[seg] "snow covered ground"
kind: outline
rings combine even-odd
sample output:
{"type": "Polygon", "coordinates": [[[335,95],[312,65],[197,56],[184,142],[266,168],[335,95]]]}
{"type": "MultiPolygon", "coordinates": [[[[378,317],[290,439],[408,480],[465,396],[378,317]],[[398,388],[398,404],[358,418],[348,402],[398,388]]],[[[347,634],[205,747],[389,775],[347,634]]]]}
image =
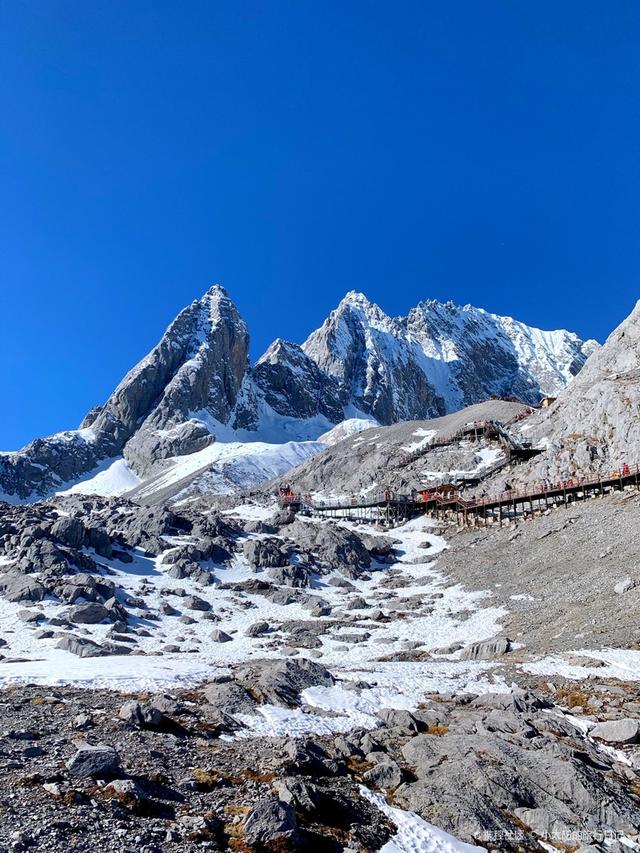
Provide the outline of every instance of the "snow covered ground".
{"type": "MultiPolygon", "coordinates": [[[[256,440],[257,435],[240,430],[232,430],[216,422],[207,423],[213,434],[218,434],[218,440],[202,450],[177,457],[171,457],[159,463],[156,472],[142,480],[122,456],[107,460],[80,480],[60,487],[57,494],[94,494],[106,496],[132,496],[136,499],[149,500],[156,496],[168,494],[178,502],[200,492],[212,494],[226,494],[251,488],[267,480],[280,476],[330,446],[349,436],[378,425],[375,419],[360,416],[348,418],[313,440],[298,437],[310,432],[315,435],[327,425],[326,420],[310,423],[304,422],[304,430],[297,422],[290,424],[290,431],[295,440],[285,442],[274,440],[256,440]]],[[[279,418],[277,425],[278,429],[264,431],[264,436],[281,437],[287,434],[279,418]]]]}
{"type": "Polygon", "coordinates": [[[121,456],[113,460],[108,460],[95,471],[91,472],[86,478],[79,481],[68,488],[59,490],[58,494],[96,494],[106,496],[120,496],[140,485],[140,479],[121,456]]]}
{"type": "MultiPolygon", "coordinates": [[[[338,683],[334,688],[312,688],[302,696],[310,711],[316,707],[318,714],[261,706],[261,714],[245,721],[254,734],[339,730],[378,724],[374,713],[381,707],[413,708],[432,692],[470,691],[481,692],[502,686],[489,680],[491,664],[456,660],[456,656],[436,651],[454,642],[465,644],[499,634],[504,609],[486,606],[486,593],[468,591],[459,585],[451,585],[433,562],[447,544],[432,532],[430,520],[420,517],[393,531],[399,560],[352,581],[352,591],[328,584],[329,576],[315,577],[310,591],[332,605],[332,617],[316,617],[329,623],[339,612],[350,621],[348,627],[331,626],[321,635],[322,645],[310,653],[342,680],[365,680],[372,688],[357,693],[338,683]],[[424,599],[425,607],[408,608],[401,618],[379,622],[374,611],[393,614],[403,610],[402,601],[417,595],[424,599]],[[416,646],[433,655],[432,659],[411,662],[387,659],[416,646]],[[405,583],[394,598],[382,584],[391,568],[402,573],[405,583]],[[370,609],[350,609],[350,600],[361,595],[370,605],[370,609]],[[353,642],[353,635],[366,637],[363,642],[353,642]],[[395,610],[386,610],[391,599],[395,610]]],[[[229,566],[209,564],[213,585],[201,586],[189,579],[174,580],[167,572],[172,564],[137,553],[130,564],[100,558],[126,596],[143,599],[145,607],[133,611],[133,627],[144,629],[135,639],[144,655],[81,658],[56,648],[57,638],[33,640],[34,627],[26,627],[19,614],[23,607],[0,598],[0,617],[8,644],[0,671],[0,684],[31,682],[46,684],[70,684],[119,689],[150,689],[199,683],[231,665],[256,657],[280,657],[288,636],[286,624],[310,619],[309,609],[297,603],[278,605],[261,595],[220,588],[224,584],[260,577],[242,555],[236,555],[229,566]],[[182,609],[183,595],[196,595],[211,603],[210,615],[182,609]],[[246,636],[248,627],[262,619],[270,624],[270,633],[257,637],[246,636]],[[176,616],[163,614],[162,604],[167,602],[190,618],[187,625],[176,616]],[[233,637],[230,642],[218,643],[211,637],[215,628],[233,637]]],[[[101,643],[108,639],[110,624],[77,626],[75,632],[101,643]]],[[[45,600],[40,608],[47,617],[59,615],[66,609],[57,602],[45,600]]],[[[260,516],[266,509],[241,505],[237,514],[260,516]]],[[[171,539],[176,545],[187,541],[186,536],[171,539]]],[[[309,652],[303,648],[296,653],[305,657],[309,652]]]]}
{"type": "Polygon", "coordinates": [[[359,417],[354,417],[346,420],[340,423],[328,431],[319,436],[317,441],[327,446],[331,446],[350,436],[379,425],[376,419],[359,417]]]}
{"type": "Polygon", "coordinates": [[[414,452],[426,448],[437,434],[438,430],[420,428],[413,432],[413,435],[417,440],[401,447],[402,450],[409,452],[414,452]]]}
{"type": "Polygon", "coordinates": [[[574,655],[593,660],[593,666],[571,663],[562,656],[553,655],[523,664],[522,668],[527,672],[540,675],[559,675],[569,679],[581,680],[595,675],[599,678],[612,678],[624,681],[640,681],[640,651],[629,649],[603,649],[599,650],[585,649],[578,649],[568,655],[570,657],[574,655]]]}

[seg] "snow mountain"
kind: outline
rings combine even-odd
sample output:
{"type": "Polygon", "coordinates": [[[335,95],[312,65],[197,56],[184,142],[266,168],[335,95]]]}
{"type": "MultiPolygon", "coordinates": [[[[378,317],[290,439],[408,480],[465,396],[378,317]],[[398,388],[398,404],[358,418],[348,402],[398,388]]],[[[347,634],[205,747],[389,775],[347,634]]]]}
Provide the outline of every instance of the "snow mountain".
{"type": "Polygon", "coordinates": [[[509,317],[502,317],[468,305],[463,307],[431,300],[419,303],[406,317],[391,318],[359,292],[349,292],[320,328],[309,336],[302,348],[325,372],[341,381],[346,400],[384,424],[440,416],[495,396],[512,396],[534,405],[544,396],[555,395],[578,373],[588,356],[599,347],[596,341],[583,341],[575,334],[564,330],[548,332],[528,326],[509,317]]]}
{"type": "Polygon", "coordinates": [[[178,314],[156,346],[127,374],[103,405],[92,408],[79,428],[35,440],[18,452],[0,453],[0,496],[12,501],[33,500],[78,486],[79,481],[91,481],[87,488],[121,493],[151,482],[192,482],[215,469],[218,461],[224,458],[225,476],[206,476],[206,489],[219,490],[248,487],[317,452],[323,445],[316,439],[331,432],[335,426],[349,420],[345,435],[371,423],[386,424],[440,416],[493,396],[514,396],[532,403],[565,387],[598,345],[565,331],[545,332],[483,310],[429,301],[420,303],[405,317],[391,318],[361,293],[349,292],[321,326],[301,345],[277,339],[253,366],[249,361],[249,334],[246,325],[225,290],[217,284],[178,314]],[[233,454],[210,449],[214,443],[234,443],[233,454]]]}

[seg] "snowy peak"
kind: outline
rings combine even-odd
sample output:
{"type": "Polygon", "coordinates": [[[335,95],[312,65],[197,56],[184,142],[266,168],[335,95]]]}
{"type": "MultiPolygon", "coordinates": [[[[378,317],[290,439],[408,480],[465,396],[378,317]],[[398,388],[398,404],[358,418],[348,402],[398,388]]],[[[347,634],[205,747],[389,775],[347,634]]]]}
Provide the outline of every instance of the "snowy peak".
{"type": "Polygon", "coordinates": [[[123,454],[136,473],[143,475],[160,459],[200,450],[213,440],[206,420],[227,421],[233,409],[247,368],[249,339],[246,326],[223,288],[216,284],[200,299],[183,309],[172,322],[156,346],[128,372],[103,406],[92,409],[83,422],[83,429],[58,434],[34,441],[19,453],[0,456],[0,491],[22,498],[32,494],[44,495],[75,480],[107,459],[123,454]]]}
{"type": "Polygon", "coordinates": [[[583,342],[575,334],[562,330],[549,332],[528,326],[509,317],[496,315],[469,305],[459,307],[450,302],[445,303],[429,300],[420,303],[401,321],[410,337],[418,343],[433,371],[436,386],[446,399],[449,410],[477,402],[489,396],[514,396],[534,404],[543,396],[556,395],[582,367],[588,356],[598,345],[593,341],[583,342]]]}
{"type": "Polygon", "coordinates": [[[179,457],[204,452],[216,441],[311,441],[348,418],[390,424],[398,421],[436,417],[493,396],[512,396],[535,403],[545,394],[556,394],[578,372],[596,345],[566,331],[545,332],[480,309],[429,300],[420,303],[404,317],[392,318],[360,292],[350,291],[302,346],[277,338],[253,367],[248,364],[249,333],[226,289],[217,284],[178,313],[156,346],[127,373],[104,405],[91,409],[80,428],[35,441],[18,453],[0,454],[0,491],[17,500],[46,495],[77,482],[79,478],[123,458],[132,476],[142,481],[158,476],[179,457]]]}
{"type": "MultiPolygon", "coordinates": [[[[227,420],[235,404],[246,368],[249,339],[247,327],[223,288],[216,284],[200,299],[181,311],[153,350],[130,371],[111,396],[92,427],[99,432],[109,423],[117,424],[121,442],[129,440],[134,434],[175,428],[188,421],[196,411],[223,422],[227,420]]],[[[172,456],[178,449],[173,440],[167,450],[172,456]]]]}
{"type": "MultiPolygon", "coordinates": [[[[299,345],[278,338],[267,350],[250,371],[250,379],[258,399],[269,407],[273,415],[302,420],[323,417],[327,423],[335,424],[343,419],[340,385],[336,378],[323,371],[313,359],[309,357],[299,345]]],[[[256,429],[260,428],[260,414],[256,419],[256,429]]]]}
{"type": "Polygon", "coordinates": [[[391,423],[397,420],[433,416],[444,412],[444,403],[417,362],[417,353],[398,322],[390,317],[360,293],[350,292],[319,329],[311,334],[301,348],[325,372],[340,379],[344,388],[344,397],[359,410],[372,416],[381,423],[391,423]]]}
{"type": "Polygon", "coordinates": [[[386,425],[402,419],[434,417],[495,396],[514,396],[531,403],[537,403],[543,396],[556,395],[580,369],[597,344],[580,340],[575,334],[564,331],[546,332],[469,305],[460,308],[452,302],[422,301],[404,317],[391,318],[361,293],[350,291],[319,329],[312,333],[303,345],[303,350],[325,372],[336,377],[343,383],[348,401],[386,425]]]}

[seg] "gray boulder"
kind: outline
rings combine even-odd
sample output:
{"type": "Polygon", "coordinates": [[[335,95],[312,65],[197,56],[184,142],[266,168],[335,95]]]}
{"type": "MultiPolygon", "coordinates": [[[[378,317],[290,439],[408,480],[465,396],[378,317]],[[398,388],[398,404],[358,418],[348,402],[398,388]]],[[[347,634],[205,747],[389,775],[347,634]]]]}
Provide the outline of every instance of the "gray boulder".
{"type": "Polygon", "coordinates": [[[287,537],[293,539],[300,549],[312,555],[316,562],[328,569],[333,568],[352,577],[356,577],[371,564],[371,556],[358,535],[351,531],[338,525],[326,525],[310,524],[297,520],[286,528],[287,537]]]}
{"type": "Polygon", "coordinates": [[[118,715],[120,719],[130,724],[145,728],[156,728],[163,724],[164,720],[164,714],[153,703],[149,702],[142,703],[135,701],[128,701],[121,706],[118,715]]]}
{"type": "Polygon", "coordinates": [[[97,601],[84,604],[75,606],[70,609],[66,615],[69,621],[75,624],[97,624],[111,617],[111,611],[97,601]]]}
{"type": "Polygon", "coordinates": [[[211,610],[211,604],[198,596],[186,596],[183,600],[184,607],[192,610],[205,612],[211,610]]]}
{"type": "Polygon", "coordinates": [[[628,718],[606,721],[600,722],[593,727],[590,732],[591,737],[607,742],[605,743],[626,744],[637,743],[640,739],[640,721],[628,718]]]}
{"type": "Polygon", "coordinates": [[[224,643],[232,641],[233,639],[230,635],[220,629],[214,629],[211,634],[211,638],[214,642],[219,643],[224,643]]]}
{"type": "Polygon", "coordinates": [[[248,690],[259,702],[288,707],[297,705],[300,691],[313,686],[332,686],[335,682],[331,673],[318,663],[304,658],[296,659],[251,661],[240,666],[235,673],[236,681],[248,690]]]}
{"type": "Polygon", "coordinates": [[[397,763],[391,759],[385,757],[385,759],[374,766],[363,774],[363,779],[367,784],[380,789],[388,790],[392,790],[401,785],[405,778],[405,775],[397,763]]]}
{"type": "Polygon", "coordinates": [[[386,726],[397,729],[407,735],[413,735],[425,727],[411,712],[402,709],[388,708],[382,708],[377,713],[378,717],[383,721],[386,726]]]}
{"type": "Polygon", "coordinates": [[[9,602],[36,601],[40,601],[44,599],[47,592],[46,588],[37,580],[31,576],[18,574],[6,573],[0,580],[0,588],[9,602]]]}
{"type": "Polygon", "coordinates": [[[274,798],[260,800],[253,807],[246,817],[244,824],[244,832],[246,840],[250,845],[272,848],[276,845],[290,844],[298,839],[297,821],[295,811],[291,805],[280,800],[274,798]]]}
{"type": "Polygon", "coordinates": [[[208,702],[218,710],[225,714],[235,714],[239,713],[250,714],[255,713],[256,706],[256,702],[249,694],[245,688],[233,681],[219,683],[211,683],[204,688],[203,693],[208,702]]]}
{"type": "Polygon", "coordinates": [[[84,544],[86,532],[84,524],[80,519],[72,517],[60,517],[54,524],[51,529],[51,534],[54,538],[70,547],[78,549],[84,544]]]}
{"type": "Polygon", "coordinates": [[[466,647],[462,652],[460,658],[463,660],[489,660],[509,652],[511,647],[511,641],[505,637],[499,637],[488,640],[485,640],[474,643],[466,647]]]}
{"type": "Polygon", "coordinates": [[[268,632],[270,628],[269,623],[265,621],[259,621],[254,623],[247,628],[245,632],[246,636],[251,637],[257,637],[262,635],[268,632]]]}
{"type": "Polygon", "coordinates": [[[301,588],[309,586],[309,572],[303,565],[286,565],[272,568],[268,572],[269,577],[277,584],[297,588],[301,588]]]}
{"type": "Polygon", "coordinates": [[[243,543],[242,550],[244,555],[251,564],[256,567],[279,567],[286,566],[288,562],[288,556],[279,539],[273,538],[262,538],[260,539],[251,539],[243,543]]]}
{"type": "Polygon", "coordinates": [[[104,656],[108,654],[107,650],[98,644],[88,639],[77,637],[73,636],[64,637],[56,644],[56,648],[64,650],[81,657],[93,657],[104,656]]]}
{"type": "Polygon", "coordinates": [[[120,771],[120,763],[118,753],[111,747],[103,744],[92,745],[86,743],[79,746],[76,753],[67,761],[66,766],[70,773],[81,778],[107,778],[118,775],[120,771]]]}
{"type": "Polygon", "coordinates": [[[19,611],[17,615],[19,619],[29,624],[37,623],[46,619],[45,614],[37,610],[32,610],[24,609],[19,611]]]}

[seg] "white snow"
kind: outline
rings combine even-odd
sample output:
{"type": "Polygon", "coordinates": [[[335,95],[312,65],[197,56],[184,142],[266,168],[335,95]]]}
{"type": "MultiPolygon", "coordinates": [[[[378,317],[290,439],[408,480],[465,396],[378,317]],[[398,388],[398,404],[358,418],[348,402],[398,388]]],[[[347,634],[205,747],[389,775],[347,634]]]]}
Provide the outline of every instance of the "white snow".
{"type": "Polygon", "coordinates": [[[413,812],[404,811],[389,805],[381,795],[371,791],[364,786],[360,786],[360,795],[376,806],[396,825],[397,834],[380,849],[377,853],[476,853],[487,849],[462,842],[435,826],[425,821],[413,812]]]}
{"type": "Polygon", "coordinates": [[[583,679],[595,674],[600,678],[614,678],[624,681],[640,681],[640,651],[628,649],[607,649],[599,650],[581,649],[570,653],[598,661],[604,662],[606,666],[591,667],[584,665],[571,664],[559,655],[552,655],[522,664],[522,668],[527,672],[540,675],[559,675],[571,679],[583,679]]]}
{"type": "MultiPolygon", "coordinates": [[[[422,470],[421,475],[428,480],[440,480],[446,475],[447,480],[455,480],[456,478],[469,477],[480,474],[505,457],[504,453],[500,447],[487,447],[476,451],[475,456],[477,461],[475,466],[470,469],[447,469],[446,472],[430,470],[422,470]]],[[[465,443],[461,443],[461,447],[466,447],[465,443]]]]}
{"type": "Polygon", "coordinates": [[[59,491],[58,494],[94,494],[106,496],[120,496],[139,485],[142,481],[131,469],[123,458],[119,457],[114,460],[108,460],[96,471],[92,472],[84,479],[77,482],[69,488],[59,491]]]}
{"type": "MultiPolygon", "coordinates": [[[[248,734],[340,730],[377,724],[376,712],[382,707],[410,708],[425,700],[429,693],[505,689],[501,680],[490,676],[492,663],[439,658],[419,662],[379,661],[380,656],[398,653],[417,641],[427,651],[458,640],[463,644],[493,636],[501,631],[499,621],[506,611],[486,604],[487,593],[470,591],[448,581],[433,562],[447,543],[431,532],[432,522],[422,516],[393,531],[392,537],[399,540],[396,567],[411,583],[395,592],[380,586],[389,567],[383,566],[370,572],[369,578],[352,580],[356,593],[327,584],[327,576],[314,577],[312,590],[331,605],[334,614],[341,611],[357,618],[349,632],[371,634],[369,640],[344,647],[341,637],[345,630],[332,628],[322,636],[318,659],[341,679],[364,680],[373,687],[357,693],[340,684],[331,689],[313,688],[303,695],[306,705],[335,716],[262,707],[260,715],[252,717],[248,734]],[[354,594],[363,596],[375,609],[416,594],[424,598],[426,606],[407,610],[405,618],[383,623],[371,619],[369,610],[349,610],[349,600],[354,594]]],[[[164,687],[174,684],[197,684],[229,665],[256,657],[281,657],[281,642],[287,638],[282,623],[309,618],[309,611],[298,604],[278,605],[255,593],[241,595],[218,584],[260,577],[242,555],[236,555],[230,565],[203,564],[212,574],[213,585],[204,587],[187,578],[179,580],[169,577],[170,552],[164,553],[164,560],[135,552],[132,564],[98,558],[113,574],[112,578],[126,595],[144,598],[150,612],[159,615],[157,620],[146,619],[147,611],[130,608],[132,627],[144,627],[151,635],[135,637],[144,656],[117,656],[83,659],[56,648],[57,639],[33,641],[31,629],[16,615],[24,606],[0,599],[0,619],[8,645],[2,651],[7,656],[0,666],[0,684],[25,681],[45,684],[72,683],[121,689],[164,687]],[[161,603],[168,602],[184,613],[178,590],[209,600],[217,622],[199,619],[192,625],[183,625],[176,616],[162,614],[161,603]],[[273,631],[261,637],[246,637],[247,627],[260,620],[267,620],[273,631]],[[233,636],[231,642],[217,643],[210,637],[214,626],[233,636]],[[181,651],[161,654],[166,644],[178,645],[181,651]]],[[[83,626],[73,632],[99,642],[107,640],[109,624],[83,626]]],[[[57,601],[47,600],[36,606],[47,616],[59,615],[67,609],[57,601]]],[[[188,536],[170,538],[172,545],[190,541],[188,536]]],[[[268,509],[261,506],[250,514],[260,518],[268,509]]],[[[241,505],[228,512],[249,512],[249,506],[241,505]]],[[[332,522],[307,520],[309,524],[328,524],[332,522]]]]}
{"type": "Polygon", "coordinates": [[[433,429],[428,429],[420,428],[413,432],[413,437],[417,437],[419,440],[403,446],[399,449],[409,452],[413,452],[424,449],[430,444],[432,439],[434,438],[438,431],[433,429]]]}
{"type": "Polygon", "coordinates": [[[365,430],[379,426],[378,422],[371,418],[349,418],[338,424],[329,431],[324,433],[318,437],[317,441],[325,445],[330,446],[337,444],[341,440],[365,430]]]}
{"type": "Polygon", "coordinates": [[[188,489],[197,485],[208,493],[223,494],[251,487],[261,482],[284,474],[293,467],[300,464],[324,448],[319,442],[288,442],[284,444],[271,444],[256,441],[252,442],[216,442],[196,453],[169,459],[162,471],[142,484],[136,494],[142,498],[147,498],[166,489],[178,490],[177,498],[181,497],[181,487],[185,492],[185,498],[189,495],[188,489]]]}

